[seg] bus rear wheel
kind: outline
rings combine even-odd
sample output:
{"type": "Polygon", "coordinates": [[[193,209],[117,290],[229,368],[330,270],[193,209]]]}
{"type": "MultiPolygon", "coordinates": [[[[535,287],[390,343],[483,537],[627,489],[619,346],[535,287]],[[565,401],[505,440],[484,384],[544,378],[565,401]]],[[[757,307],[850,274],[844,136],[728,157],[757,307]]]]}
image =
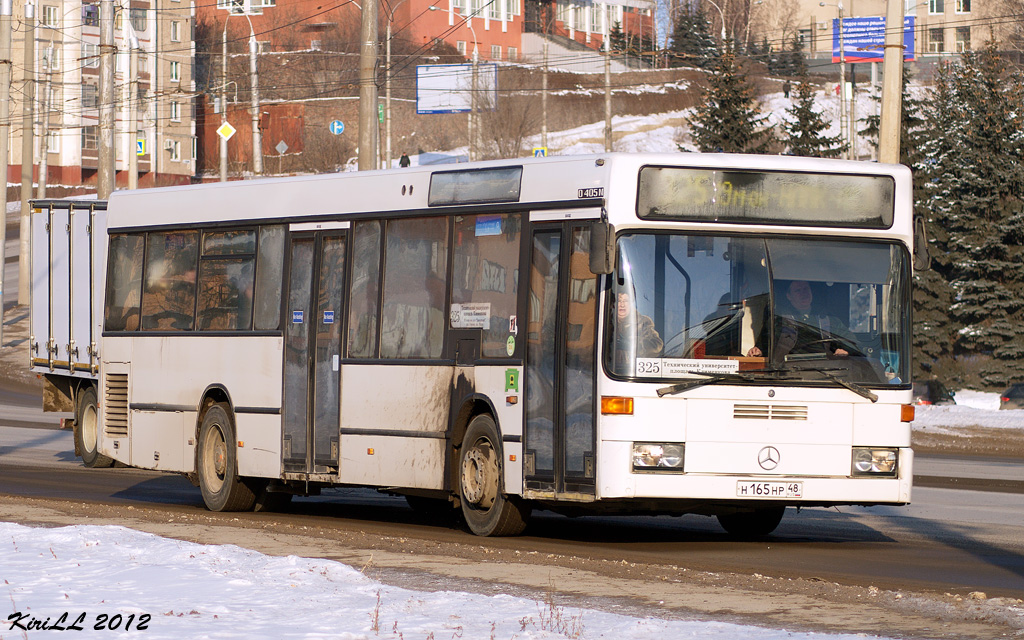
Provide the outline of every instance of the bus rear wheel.
{"type": "Polygon", "coordinates": [[[785,506],[775,506],[756,509],[751,511],[717,515],[717,518],[721,526],[730,534],[739,538],[757,538],[766,536],[773,532],[782,520],[785,510],[785,506]]]}
{"type": "Polygon", "coordinates": [[[97,400],[97,394],[94,387],[89,386],[82,391],[76,407],[74,436],[76,441],[76,447],[86,467],[95,468],[101,468],[110,467],[114,461],[109,457],[101,454],[98,449],[99,435],[99,426],[97,400]]]}
{"type": "Polygon", "coordinates": [[[515,496],[507,496],[503,493],[502,464],[498,436],[493,417],[481,413],[472,419],[464,436],[459,458],[460,500],[463,515],[471,532],[481,536],[510,536],[520,534],[525,528],[530,508],[515,496]]]}
{"type": "Polygon", "coordinates": [[[200,429],[197,467],[199,482],[205,504],[212,511],[244,511],[252,508],[256,497],[253,489],[238,477],[234,427],[227,408],[223,403],[216,403],[209,406],[204,415],[200,429]]]}

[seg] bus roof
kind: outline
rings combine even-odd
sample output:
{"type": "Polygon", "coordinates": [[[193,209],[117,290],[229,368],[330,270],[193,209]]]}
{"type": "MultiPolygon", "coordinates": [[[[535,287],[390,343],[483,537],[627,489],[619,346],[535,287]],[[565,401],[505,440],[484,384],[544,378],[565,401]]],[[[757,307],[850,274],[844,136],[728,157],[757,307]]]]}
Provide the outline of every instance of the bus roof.
{"type": "Polygon", "coordinates": [[[895,176],[898,190],[909,189],[911,172],[906,167],[865,162],[786,156],[682,153],[672,154],[610,154],[509,159],[450,165],[431,165],[398,169],[245,180],[116,192],[109,198],[109,229],[247,221],[278,220],[308,221],[326,217],[394,212],[452,211],[452,207],[487,202],[532,209],[604,206],[611,203],[632,208],[636,201],[637,176],[641,166],[652,165],[730,169],[895,176]],[[499,168],[516,168],[522,175],[515,199],[471,200],[464,203],[448,200],[439,205],[431,202],[432,177],[441,173],[451,179],[452,174],[475,175],[492,182],[499,168]]]}

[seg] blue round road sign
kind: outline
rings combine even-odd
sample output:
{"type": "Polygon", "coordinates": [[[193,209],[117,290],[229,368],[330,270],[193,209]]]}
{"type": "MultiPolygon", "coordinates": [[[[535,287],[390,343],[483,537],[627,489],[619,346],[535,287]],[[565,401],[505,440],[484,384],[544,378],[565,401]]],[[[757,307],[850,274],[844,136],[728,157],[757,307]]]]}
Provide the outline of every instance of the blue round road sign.
{"type": "Polygon", "coordinates": [[[343,133],[344,129],[344,125],[342,121],[338,120],[334,120],[329,124],[329,129],[332,134],[337,135],[343,133]]]}

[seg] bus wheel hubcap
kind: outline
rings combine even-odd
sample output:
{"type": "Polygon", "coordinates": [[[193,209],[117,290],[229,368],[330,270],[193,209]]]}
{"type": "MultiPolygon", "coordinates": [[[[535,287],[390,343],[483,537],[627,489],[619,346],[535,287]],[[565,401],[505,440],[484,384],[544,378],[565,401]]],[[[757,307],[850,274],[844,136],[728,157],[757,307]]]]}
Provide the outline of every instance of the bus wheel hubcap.
{"type": "Polygon", "coordinates": [[[478,444],[468,451],[463,460],[462,477],[463,495],[468,502],[484,509],[488,508],[493,504],[497,494],[497,466],[494,460],[493,451],[488,445],[478,444]]]}

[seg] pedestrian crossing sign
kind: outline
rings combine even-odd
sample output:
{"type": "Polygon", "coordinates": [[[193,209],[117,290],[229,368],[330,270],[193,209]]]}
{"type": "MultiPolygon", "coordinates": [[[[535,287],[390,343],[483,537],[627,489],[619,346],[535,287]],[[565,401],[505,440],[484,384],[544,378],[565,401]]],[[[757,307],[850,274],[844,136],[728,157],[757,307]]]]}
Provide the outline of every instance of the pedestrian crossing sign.
{"type": "Polygon", "coordinates": [[[533,153],[533,157],[538,158],[546,157],[548,151],[547,147],[536,147],[532,149],[533,153]]]}

